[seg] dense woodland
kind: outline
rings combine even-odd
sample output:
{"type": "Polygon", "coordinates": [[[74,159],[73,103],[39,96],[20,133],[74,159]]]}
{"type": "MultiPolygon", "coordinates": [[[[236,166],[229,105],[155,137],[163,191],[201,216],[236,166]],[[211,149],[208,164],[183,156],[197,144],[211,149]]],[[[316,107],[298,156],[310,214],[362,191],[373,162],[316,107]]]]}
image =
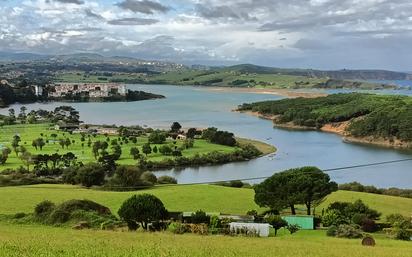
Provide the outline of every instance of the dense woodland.
{"type": "Polygon", "coordinates": [[[410,142],[412,139],[412,99],[407,96],[394,96],[354,93],[349,93],[345,94],[335,94],[324,97],[312,98],[307,98],[285,99],[277,101],[268,101],[239,105],[239,111],[251,111],[263,114],[276,116],[276,122],[281,124],[290,123],[295,125],[319,129],[324,125],[329,123],[350,121],[350,125],[347,128],[347,132],[356,137],[363,137],[370,136],[388,139],[397,139],[410,142]]]}

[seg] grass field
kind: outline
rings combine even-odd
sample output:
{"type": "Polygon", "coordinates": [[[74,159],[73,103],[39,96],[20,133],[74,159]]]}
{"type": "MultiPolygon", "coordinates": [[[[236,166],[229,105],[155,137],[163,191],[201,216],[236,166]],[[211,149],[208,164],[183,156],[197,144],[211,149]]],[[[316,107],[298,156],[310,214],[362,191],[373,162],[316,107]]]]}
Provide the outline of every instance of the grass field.
{"type": "Polygon", "coordinates": [[[20,225],[0,223],[0,256],[5,257],[96,257],[108,256],[119,257],[130,257],[134,256],[149,257],[198,257],[236,257],[245,256],[266,257],[270,256],[295,257],[411,257],[411,243],[385,239],[383,235],[376,235],[377,246],[373,247],[362,247],[359,239],[341,239],[326,237],[324,231],[300,231],[292,235],[281,234],[277,237],[263,238],[234,237],[222,236],[174,235],[167,232],[159,233],[98,231],[90,230],[79,231],[68,228],[49,227],[34,225],[20,225]]]}
{"type": "MultiPolygon", "coordinates": [[[[314,257],[411,257],[412,243],[388,239],[384,234],[374,234],[377,243],[375,247],[362,247],[359,239],[340,239],[327,237],[324,230],[310,231],[300,231],[292,235],[282,228],[277,237],[261,238],[235,237],[224,236],[174,235],[168,232],[156,233],[89,230],[78,231],[67,227],[58,227],[38,225],[19,224],[4,219],[0,223],[0,257],[70,257],[74,256],[89,257],[114,256],[118,257],[147,256],[194,257],[198,256],[207,257],[249,256],[314,257]]],[[[107,206],[115,213],[122,202],[131,195],[138,193],[150,193],[159,197],[170,211],[192,211],[200,209],[210,212],[242,214],[251,209],[258,209],[253,200],[254,190],[207,185],[177,186],[156,187],[152,189],[135,192],[115,192],[99,191],[64,185],[40,185],[36,186],[5,187],[0,188],[0,214],[13,214],[19,212],[32,212],[35,204],[46,199],[57,203],[70,199],[91,199],[107,206]]],[[[412,199],[401,198],[344,191],[339,191],[332,194],[318,209],[322,208],[332,201],[349,201],[360,199],[385,214],[400,213],[409,216],[412,212],[412,199]]]]}
{"type": "MultiPolygon", "coordinates": [[[[18,134],[21,138],[20,144],[27,148],[28,151],[33,154],[49,154],[56,153],[63,154],[69,152],[74,153],[82,162],[86,163],[95,161],[92,151],[92,148],[87,146],[88,137],[86,141],[81,143],[81,134],[71,134],[54,130],[52,126],[48,124],[36,124],[34,125],[26,124],[22,125],[5,126],[0,128],[0,147],[5,146],[11,147],[11,142],[14,135],[18,134]],[[42,132],[44,140],[49,140],[49,143],[44,146],[43,150],[36,150],[32,145],[32,141],[37,138],[41,137],[42,132]],[[62,149],[58,142],[59,138],[70,138],[71,141],[76,141],[67,148],[62,149]],[[58,135],[54,140],[50,135],[54,133],[58,135]],[[82,143],[85,145],[82,147],[82,143]]],[[[184,156],[189,157],[199,154],[203,154],[215,151],[226,153],[235,151],[238,148],[210,143],[205,140],[196,139],[193,148],[186,149],[182,152],[184,156]]],[[[122,145],[122,154],[118,163],[130,165],[136,164],[136,160],[134,160],[130,154],[130,147],[138,147],[142,154],[142,144],[147,143],[147,137],[139,137],[136,145],[131,142],[122,145]]],[[[0,165],[0,170],[11,168],[16,168],[24,164],[12,151],[5,165],[0,165]]],[[[245,139],[240,139],[240,143],[253,143],[258,149],[267,154],[276,150],[272,147],[261,142],[249,141],[245,139]]],[[[158,161],[167,158],[160,153],[153,153],[147,156],[149,160],[158,161]]],[[[105,141],[106,137],[102,134],[95,137],[91,137],[91,141],[94,142],[98,140],[105,141]]],[[[177,139],[177,146],[182,145],[183,141],[177,139]]],[[[110,140],[118,138],[117,136],[109,136],[110,140]]],[[[168,143],[173,143],[170,139],[168,143]]],[[[110,150],[110,142],[109,144],[109,152],[110,150]]],[[[153,143],[152,147],[156,146],[153,143]]],[[[161,146],[157,145],[158,149],[161,146]]]]}
{"type": "MultiPolygon", "coordinates": [[[[130,192],[115,192],[92,190],[82,188],[77,186],[63,185],[38,185],[34,186],[4,187],[0,189],[0,214],[14,214],[18,212],[32,212],[35,205],[41,201],[46,200],[50,200],[56,203],[71,199],[89,199],[107,206],[115,213],[116,213],[122,202],[133,194],[140,193],[148,193],[153,194],[160,198],[164,203],[167,209],[171,211],[195,211],[201,209],[208,212],[217,212],[231,214],[244,214],[248,211],[254,209],[262,211],[254,202],[254,193],[253,189],[234,188],[210,185],[192,185],[162,186],[140,191],[130,192]]],[[[362,200],[371,207],[382,213],[383,217],[389,214],[400,213],[409,217],[412,213],[412,199],[372,194],[346,191],[339,191],[330,195],[316,210],[319,215],[322,209],[327,207],[329,203],[336,201],[354,201],[358,199],[362,200]]],[[[305,210],[301,208],[302,213],[305,210]]]]}

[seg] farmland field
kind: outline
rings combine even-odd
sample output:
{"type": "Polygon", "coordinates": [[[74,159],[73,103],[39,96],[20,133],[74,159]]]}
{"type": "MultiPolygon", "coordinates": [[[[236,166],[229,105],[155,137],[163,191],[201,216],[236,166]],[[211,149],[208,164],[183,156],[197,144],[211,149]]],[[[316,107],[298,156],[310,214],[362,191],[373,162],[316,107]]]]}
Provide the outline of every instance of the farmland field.
{"type": "Polygon", "coordinates": [[[215,256],[230,257],[250,256],[315,257],[335,257],[339,256],[366,257],[410,257],[411,243],[385,239],[383,235],[374,235],[378,244],[374,247],[365,247],[360,245],[360,239],[342,239],[326,237],[325,231],[300,231],[292,236],[282,232],[278,237],[256,238],[220,236],[174,235],[167,232],[156,233],[132,232],[121,232],[90,230],[79,231],[68,228],[50,227],[35,225],[13,225],[0,222],[0,256],[5,257],[71,257],[75,256],[90,257],[113,256],[119,257],[146,256],[160,257],[164,256],[177,257],[215,256]]]}

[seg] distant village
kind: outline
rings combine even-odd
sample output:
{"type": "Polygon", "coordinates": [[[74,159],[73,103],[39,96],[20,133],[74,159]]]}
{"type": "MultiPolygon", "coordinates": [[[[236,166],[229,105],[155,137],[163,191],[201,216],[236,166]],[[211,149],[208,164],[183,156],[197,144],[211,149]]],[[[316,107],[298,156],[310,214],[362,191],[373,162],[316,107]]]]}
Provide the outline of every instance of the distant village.
{"type": "Polygon", "coordinates": [[[112,83],[60,83],[51,85],[55,91],[49,91],[48,96],[51,97],[63,97],[69,95],[75,95],[79,94],[88,96],[92,98],[101,98],[108,97],[114,95],[120,95],[125,96],[127,92],[126,86],[122,84],[112,83]]]}

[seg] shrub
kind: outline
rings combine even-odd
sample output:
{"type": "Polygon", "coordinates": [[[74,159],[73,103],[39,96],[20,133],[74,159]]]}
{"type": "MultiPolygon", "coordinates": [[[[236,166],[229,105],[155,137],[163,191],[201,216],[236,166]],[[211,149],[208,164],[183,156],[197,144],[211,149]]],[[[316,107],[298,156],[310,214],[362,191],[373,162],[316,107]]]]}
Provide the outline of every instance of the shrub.
{"type": "Polygon", "coordinates": [[[393,227],[405,228],[406,229],[410,228],[412,226],[411,219],[409,218],[407,218],[400,214],[391,214],[386,217],[387,222],[393,227]]]}
{"type": "Polygon", "coordinates": [[[217,234],[218,233],[220,228],[221,228],[221,222],[218,216],[214,215],[210,217],[210,222],[209,229],[210,233],[215,234],[217,234]]]}
{"type": "Polygon", "coordinates": [[[401,228],[397,228],[394,230],[395,238],[395,239],[399,240],[410,241],[412,236],[412,232],[407,230],[408,229],[401,228]]]}
{"type": "Polygon", "coordinates": [[[88,200],[80,200],[72,199],[74,200],[69,200],[62,203],[55,208],[66,212],[71,213],[77,210],[90,211],[94,211],[99,214],[104,215],[111,215],[111,212],[109,208],[95,202],[88,200]]]}
{"type": "Polygon", "coordinates": [[[127,223],[130,230],[135,230],[139,227],[138,223],[140,223],[145,230],[148,230],[148,223],[162,220],[166,218],[168,213],[160,199],[152,195],[148,194],[143,194],[139,195],[135,195],[124,201],[118,212],[119,216],[127,223]]]}
{"type": "Polygon", "coordinates": [[[300,226],[295,224],[288,224],[290,225],[286,225],[288,226],[286,227],[290,233],[291,234],[293,234],[299,231],[300,230],[300,226]]]}
{"type": "Polygon", "coordinates": [[[266,220],[270,225],[272,225],[275,230],[275,236],[276,236],[279,229],[283,227],[287,227],[288,225],[287,221],[283,219],[282,218],[280,215],[271,215],[267,217],[266,220]]]}
{"type": "Polygon", "coordinates": [[[378,228],[378,227],[375,222],[376,221],[366,218],[361,222],[361,229],[365,232],[371,232],[369,233],[376,232],[378,228]]]}
{"type": "Polygon", "coordinates": [[[12,217],[15,219],[20,219],[26,217],[26,214],[21,212],[17,213],[12,217]]]}
{"type": "Polygon", "coordinates": [[[160,176],[157,180],[158,184],[177,184],[177,180],[175,178],[168,176],[160,176]]]}
{"type": "Polygon", "coordinates": [[[56,205],[52,202],[47,200],[45,200],[36,205],[34,211],[35,216],[40,217],[44,217],[48,215],[54,210],[55,206],[56,205]]]}
{"type": "Polygon", "coordinates": [[[209,224],[210,222],[210,216],[207,215],[204,211],[200,210],[197,211],[191,215],[191,222],[194,224],[209,224]]]}
{"type": "Polygon", "coordinates": [[[330,226],[329,226],[326,233],[327,235],[328,236],[335,237],[337,234],[338,227],[334,225],[330,226]]]}
{"type": "Polygon", "coordinates": [[[71,213],[63,209],[56,209],[50,214],[49,218],[49,222],[53,224],[63,223],[67,222],[70,218],[71,213]]]}
{"type": "Polygon", "coordinates": [[[169,231],[175,234],[183,234],[187,232],[188,232],[187,227],[183,224],[180,222],[171,222],[168,227],[168,231],[169,231]]]}
{"type": "Polygon", "coordinates": [[[157,183],[157,177],[151,172],[149,171],[147,171],[143,173],[140,178],[142,178],[140,179],[146,182],[149,182],[153,184],[157,183]]]}
{"type": "Polygon", "coordinates": [[[348,225],[344,224],[339,226],[338,227],[336,233],[336,237],[343,238],[360,238],[362,237],[362,233],[358,227],[352,225],[348,225]]]}

